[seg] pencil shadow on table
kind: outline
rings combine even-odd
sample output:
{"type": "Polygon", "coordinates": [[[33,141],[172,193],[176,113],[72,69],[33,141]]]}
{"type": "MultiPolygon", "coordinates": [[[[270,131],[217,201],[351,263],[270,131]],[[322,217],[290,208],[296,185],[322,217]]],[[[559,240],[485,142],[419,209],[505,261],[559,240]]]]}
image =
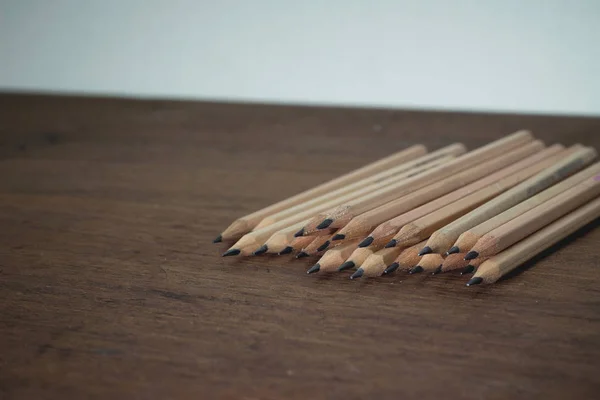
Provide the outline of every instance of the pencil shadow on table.
{"type": "Polygon", "coordinates": [[[556,252],[569,245],[600,226],[600,218],[597,219],[576,231],[562,240],[535,256],[521,266],[499,279],[498,283],[507,280],[509,280],[523,273],[547,257],[556,252]]]}

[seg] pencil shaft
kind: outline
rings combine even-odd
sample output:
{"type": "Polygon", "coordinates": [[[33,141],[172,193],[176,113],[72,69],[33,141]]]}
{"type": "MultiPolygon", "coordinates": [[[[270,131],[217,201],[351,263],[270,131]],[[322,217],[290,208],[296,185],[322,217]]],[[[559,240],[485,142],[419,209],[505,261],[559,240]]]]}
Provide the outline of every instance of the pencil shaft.
{"type": "Polygon", "coordinates": [[[303,250],[301,251],[310,256],[315,255],[321,252],[322,251],[318,250],[323,244],[329,240],[329,236],[309,236],[314,239],[311,241],[309,245],[302,249],[303,250]]]}
{"type": "Polygon", "coordinates": [[[367,258],[360,267],[363,271],[363,275],[367,277],[371,277],[380,276],[384,271],[397,257],[401,253],[403,249],[401,248],[384,248],[374,253],[367,258]]]}
{"type": "Polygon", "coordinates": [[[426,241],[422,241],[422,242],[407,248],[403,250],[394,261],[400,265],[399,269],[407,270],[417,265],[421,258],[418,254],[421,249],[425,245],[426,241]]]}
{"type": "Polygon", "coordinates": [[[320,272],[330,272],[337,271],[338,267],[347,259],[356,247],[359,241],[355,241],[349,242],[330,250],[327,250],[319,260],[318,263],[320,266],[320,272]]]}

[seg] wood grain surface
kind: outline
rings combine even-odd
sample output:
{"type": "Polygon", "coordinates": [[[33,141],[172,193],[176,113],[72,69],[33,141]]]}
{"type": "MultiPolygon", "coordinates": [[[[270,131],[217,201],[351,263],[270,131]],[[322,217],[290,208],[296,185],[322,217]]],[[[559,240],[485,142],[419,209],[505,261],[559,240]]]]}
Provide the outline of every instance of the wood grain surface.
{"type": "Polygon", "coordinates": [[[304,273],[314,260],[295,260],[290,257],[220,258],[227,244],[215,245],[210,241],[235,218],[414,143],[423,143],[434,149],[458,140],[473,148],[521,128],[528,128],[547,143],[582,143],[600,148],[600,119],[431,112],[129,100],[3,94],[0,102],[0,399],[82,398],[97,399],[211,399],[508,398],[593,399],[600,393],[600,234],[597,221],[543,254],[514,275],[490,287],[465,288],[465,278],[451,273],[435,276],[397,274],[386,278],[350,281],[347,274],[308,276],[304,273]]]}

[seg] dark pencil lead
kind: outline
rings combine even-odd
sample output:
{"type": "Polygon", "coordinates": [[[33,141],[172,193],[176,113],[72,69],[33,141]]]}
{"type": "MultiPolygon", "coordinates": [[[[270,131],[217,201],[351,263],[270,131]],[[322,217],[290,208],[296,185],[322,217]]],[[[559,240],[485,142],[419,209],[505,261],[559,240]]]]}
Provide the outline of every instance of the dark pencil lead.
{"type": "Polygon", "coordinates": [[[218,243],[222,242],[222,235],[218,235],[213,241],[213,243],[218,243]]]}
{"type": "Polygon", "coordinates": [[[385,269],[382,275],[386,275],[392,273],[398,269],[400,265],[396,262],[394,262],[385,269]]]}
{"type": "Polygon", "coordinates": [[[308,257],[309,255],[309,254],[303,251],[300,251],[296,256],[297,259],[304,258],[304,257],[308,257]]]}
{"type": "Polygon", "coordinates": [[[331,240],[334,241],[341,240],[345,239],[346,236],[343,234],[335,234],[332,238],[331,240]]]}
{"type": "Polygon", "coordinates": [[[448,255],[453,254],[460,253],[460,251],[459,247],[455,246],[453,246],[448,250],[446,254],[448,255]]]}
{"type": "Polygon", "coordinates": [[[320,252],[323,251],[329,247],[330,243],[329,239],[328,241],[327,241],[320,246],[320,247],[316,250],[320,252]]]}
{"type": "Polygon", "coordinates": [[[340,266],[338,269],[339,272],[355,267],[355,263],[352,261],[347,261],[340,265],[340,266]]]}
{"type": "Polygon", "coordinates": [[[305,229],[303,228],[302,227],[299,231],[294,234],[294,237],[300,237],[304,235],[305,229]]]}
{"type": "Polygon", "coordinates": [[[333,222],[333,220],[328,218],[326,219],[324,219],[317,227],[317,229],[325,229],[329,227],[333,222]]]}
{"type": "Polygon", "coordinates": [[[293,251],[293,247],[289,246],[286,246],[285,248],[278,253],[278,255],[285,255],[291,253],[293,251]]]}
{"type": "Polygon", "coordinates": [[[418,254],[418,256],[421,256],[433,253],[433,251],[429,246],[425,246],[418,254]]]}
{"type": "Polygon", "coordinates": [[[464,275],[472,273],[475,269],[475,267],[471,265],[469,265],[463,269],[460,273],[460,275],[464,275]]]}
{"type": "Polygon", "coordinates": [[[471,260],[477,258],[479,255],[479,253],[475,251],[470,251],[465,255],[464,260],[471,260]]]}
{"type": "Polygon", "coordinates": [[[479,277],[473,277],[471,280],[470,279],[466,285],[467,286],[471,286],[480,284],[483,282],[483,278],[479,277]]]}
{"type": "Polygon", "coordinates": [[[432,275],[436,275],[442,272],[442,265],[438,266],[432,273],[432,275]]]}
{"type": "Polygon", "coordinates": [[[396,246],[397,245],[397,241],[394,239],[391,240],[383,247],[387,248],[391,248],[396,246]]]}
{"type": "Polygon", "coordinates": [[[420,273],[424,271],[423,267],[417,265],[410,270],[409,269],[409,274],[411,274],[420,273]]]}
{"type": "Polygon", "coordinates": [[[374,238],[370,236],[367,237],[357,246],[361,248],[370,246],[374,240],[374,238]]]}
{"type": "Polygon", "coordinates": [[[238,255],[242,252],[238,249],[233,248],[228,250],[222,254],[222,257],[233,256],[238,255]]]}
{"type": "Polygon", "coordinates": [[[265,243],[265,245],[263,245],[252,254],[256,255],[260,255],[266,253],[268,251],[268,247],[265,243]]]}
{"type": "Polygon", "coordinates": [[[320,269],[320,265],[317,263],[311,267],[307,272],[307,274],[310,274],[318,272],[320,269]]]}
{"type": "Polygon", "coordinates": [[[362,268],[358,268],[350,277],[351,280],[356,279],[362,277],[363,275],[364,270],[362,268]]]}

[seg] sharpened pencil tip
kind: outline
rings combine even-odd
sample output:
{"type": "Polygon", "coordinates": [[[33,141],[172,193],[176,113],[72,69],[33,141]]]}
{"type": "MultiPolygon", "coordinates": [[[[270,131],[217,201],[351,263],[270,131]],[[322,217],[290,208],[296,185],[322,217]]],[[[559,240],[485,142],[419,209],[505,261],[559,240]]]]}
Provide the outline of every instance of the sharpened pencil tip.
{"type": "Polygon", "coordinates": [[[467,286],[471,286],[480,284],[483,282],[483,278],[479,277],[473,277],[471,280],[470,279],[466,285],[467,286]]]}
{"type": "Polygon", "coordinates": [[[442,272],[442,265],[439,265],[432,273],[432,275],[436,275],[442,272]]]}
{"type": "Polygon", "coordinates": [[[397,245],[397,241],[394,239],[391,240],[383,247],[388,248],[392,248],[396,246],[397,245]]]}
{"type": "Polygon", "coordinates": [[[289,254],[293,251],[293,247],[289,246],[286,247],[277,254],[280,255],[284,255],[289,254]]]}
{"type": "Polygon", "coordinates": [[[418,256],[421,256],[433,253],[433,251],[429,246],[425,246],[418,254],[418,256]]]}
{"type": "Polygon", "coordinates": [[[399,268],[400,266],[401,265],[396,262],[391,264],[384,270],[382,275],[385,275],[390,274],[399,268]]]}
{"type": "Polygon", "coordinates": [[[328,240],[319,247],[318,247],[317,251],[321,252],[322,251],[326,250],[329,246],[330,245],[330,241],[328,240]]]}
{"type": "Polygon", "coordinates": [[[319,230],[328,228],[333,222],[333,220],[328,218],[326,219],[325,219],[315,228],[319,229],[319,230]]]}
{"type": "Polygon", "coordinates": [[[265,245],[263,245],[252,254],[256,255],[261,255],[267,252],[268,251],[268,247],[265,243],[265,245]]]}
{"type": "Polygon", "coordinates": [[[470,251],[465,255],[464,260],[471,260],[477,258],[479,255],[479,253],[475,251],[470,251]]]}
{"type": "Polygon", "coordinates": [[[218,243],[222,242],[222,235],[218,235],[213,241],[213,243],[218,243]]]}
{"type": "Polygon", "coordinates": [[[453,246],[445,253],[448,255],[453,254],[460,253],[460,251],[459,247],[455,246],[453,246]]]}
{"type": "Polygon", "coordinates": [[[346,236],[343,234],[335,234],[332,238],[331,240],[334,241],[341,240],[345,239],[346,236]]]}
{"type": "Polygon", "coordinates": [[[304,258],[304,257],[308,257],[309,255],[309,254],[303,251],[299,252],[296,256],[297,259],[304,258]]]}
{"type": "Polygon", "coordinates": [[[300,237],[304,235],[305,229],[303,228],[301,229],[293,235],[295,236],[293,237],[300,237]]]}
{"type": "Polygon", "coordinates": [[[357,269],[350,277],[351,281],[352,280],[362,277],[364,272],[362,268],[357,269]]]}
{"type": "Polygon", "coordinates": [[[374,240],[374,238],[370,236],[367,237],[357,246],[361,248],[370,246],[374,240]]]}
{"type": "Polygon", "coordinates": [[[340,272],[355,267],[355,263],[352,261],[347,261],[340,265],[339,269],[338,267],[338,272],[340,272]]]}
{"type": "Polygon", "coordinates": [[[410,270],[409,269],[409,274],[413,274],[420,273],[424,271],[423,267],[417,265],[410,270]]]}
{"type": "Polygon", "coordinates": [[[475,267],[471,265],[469,265],[463,269],[460,273],[460,275],[464,275],[472,273],[475,269],[475,267]]]}
{"type": "Polygon", "coordinates": [[[233,256],[238,255],[242,252],[238,249],[233,248],[228,250],[222,254],[222,257],[233,256]]]}
{"type": "Polygon", "coordinates": [[[318,272],[320,269],[320,264],[316,263],[318,264],[313,265],[307,272],[307,274],[312,274],[318,272]]]}

